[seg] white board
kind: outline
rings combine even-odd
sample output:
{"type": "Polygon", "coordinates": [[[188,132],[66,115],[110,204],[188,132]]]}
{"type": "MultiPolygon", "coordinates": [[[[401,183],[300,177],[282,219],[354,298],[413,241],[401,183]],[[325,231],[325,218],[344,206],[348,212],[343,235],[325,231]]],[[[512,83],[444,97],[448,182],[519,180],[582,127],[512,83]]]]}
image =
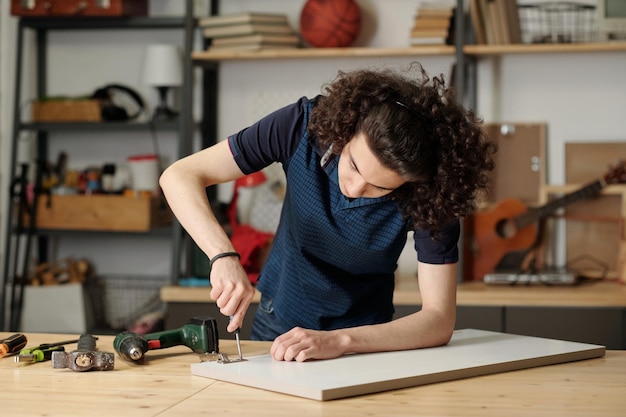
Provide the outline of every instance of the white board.
{"type": "Polygon", "coordinates": [[[287,362],[274,360],[268,355],[246,358],[247,361],[230,363],[204,362],[190,365],[192,374],[228,382],[322,401],[464,378],[599,357],[605,354],[604,346],[470,329],[456,330],[451,341],[447,346],[406,351],[346,355],[336,359],[304,362],[287,362]]]}

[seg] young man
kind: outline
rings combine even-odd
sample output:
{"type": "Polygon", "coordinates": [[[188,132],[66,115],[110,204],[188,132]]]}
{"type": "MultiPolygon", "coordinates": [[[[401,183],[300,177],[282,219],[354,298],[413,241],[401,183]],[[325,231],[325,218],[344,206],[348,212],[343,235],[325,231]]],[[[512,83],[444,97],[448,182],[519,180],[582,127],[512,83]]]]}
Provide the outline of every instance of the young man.
{"type": "Polygon", "coordinates": [[[233,316],[228,331],[238,328],[255,293],[224,230],[217,221],[206,198],[205,187],[229,181],[262,169],[275,161],[282,164],[287,183],[282,213],[271,251],[257,283],[262,296],[253,324],[252,339],[274,341],[270,352],[276,360],[330,359],[347,353],[413,349],[445,344],[450,340],[455,324],[459,218],[473,212],[476,197],[487,185],[495,146],[487,141],[478,119],[456,102],[454,94],[438,76],[431,79],[419,65],[414,80],[393,70],[340,72],[336,80],[324,88],[324,94],[312,99],[305,98],[273,113],[222,142],[175,162],[163,173],[160,183],[175,216],[211,261],[211,295],[224,315],[233,316]],[[414,231],[422,309],[418,312],[392,321],[394,272],[409,231],[414,231]]]}

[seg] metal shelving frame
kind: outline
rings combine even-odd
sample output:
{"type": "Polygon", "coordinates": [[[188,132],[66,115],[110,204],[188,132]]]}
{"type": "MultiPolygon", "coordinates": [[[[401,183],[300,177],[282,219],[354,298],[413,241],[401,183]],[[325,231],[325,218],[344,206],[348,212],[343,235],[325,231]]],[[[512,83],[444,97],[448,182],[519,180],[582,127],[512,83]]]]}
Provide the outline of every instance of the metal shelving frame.
{"type": "MultiPolygon", "coordinates": [[[[185,14],[179,17],[90,17],[78,18],[48,17],[42,18],[24,17],[19,19],[16,43],[16,61],[13,127],[11,150],[10,183],[11,188],[18,177],[17,146],[21,131],[36,131],[37,160],[45,160],[48,152],[48,132],[59,131],[103,131],[126,130],[173,129],[178,131],[178,158],[192,153],[192,139],[194,126],[192,110],[193,94],[191,57],[196,23],[193,13],[193,0],[185,0],[185,14]],[[181,90],[182,97],[180,114],[177,120],[160,122],[125,122],[105,124],[79,123],[25,123],[21,121],[20,110],[24,53],[24,35],[27,30],[34,30],[36,38],[36,65],[38,69],[36,77],[36,91],[38,98],[47,94],[47,84],[46,80],[48,31],[53,30],[104,30],[132,29],[172,29],[184,31],[183,70],[183,84],[181,90]]],[[[47,234],[63,233],[59,231],[36,230],[32,227],[16,227],[16,210],[12,195],[7,206],[5,246],[6,250],[0,290],[0,331],[17,331],[21,309],[21,299],[25,277],[28,271],[32,243],[30,238],[36,238],[39,248],[39,257],[45,256],[47,234]],[[21,242],[21,237],[27,237],[26,242],[21,242]]],[[[176,282],[180,273],[181,263],[181,249],[184,237],[180,224],[174,219],[171,229],[172,249],[172,267],[170,273],[170,282],[176,282]]],[[[163,234],[163,229],[155,231],[156,235],[163,234]]],[[[30,206],[36,208],[36,200],[30,206]]]]}

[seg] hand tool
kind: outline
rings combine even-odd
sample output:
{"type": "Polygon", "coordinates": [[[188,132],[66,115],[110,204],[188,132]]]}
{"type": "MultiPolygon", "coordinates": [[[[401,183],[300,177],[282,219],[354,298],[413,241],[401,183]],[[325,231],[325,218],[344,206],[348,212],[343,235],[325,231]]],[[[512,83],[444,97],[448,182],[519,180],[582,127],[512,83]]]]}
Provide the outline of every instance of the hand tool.
{"type": "Polygon", "coordinates": [[[62,351],[56,351],[52,353],[52,368],[68,368],[74,371],[81,371],[98,370],[105,371],[114,369],[114,353],[96,351],[96,338],[88,334],[84,334],[80,336],[77,345],[77,349],[69,353],[62,351]]]}
{"type": "Polygon", "coordinates": [[[43,347],[39,346],[35,348],[31,348],[23,349],[18,356],[15,357],[15,362],[29,364],[50,360],[53,352],[58,351],[63,351],[66,349],[62,346],[53,346],[43,347]]]}
{"type": "Polygon", "coordinates": [[[127,361],[138,362],[142,360],[148,350],[154,350],[183,345],[189,347],[193,352],[202,354],[219,352],[219,340],[217,328],[217,323],[214,318],[205,316],[196,316],[189,320],[188,323],[177,329],[151,333],[142,336],[135,333],[126,331],[117,335],[114,340],[114,348],[118,355],[127,361]]]}
{"type": "MultiPolygon", "coordinates": [[[[236,340],[239,358],[240,361],[244,360],[243,359],[241,347],[240,338],[240,328],[237,328],[234,333],[235,333],[236,340]]],[[[230,319],[232,322],[233,317],[231,314],[230,319]]]]}
{"type": "Polygon", "coordinates": [[[24,334],[16,333],[4,339],[0,339],[0,358],[4,357],[4,356],[18,352],[25,347],[27,342],[27,338],[24,334]]]}
{"type": "Polygon", "coordinates": [[[76,340],[69,340],[55,343],[44,344],[31,348],[22,349],[19,354],[15,358],[15,362],[20,363],[33,363],[52,359],[51,356],[54,351],[65,351],[63,345],[79,342],[76,340]]]}

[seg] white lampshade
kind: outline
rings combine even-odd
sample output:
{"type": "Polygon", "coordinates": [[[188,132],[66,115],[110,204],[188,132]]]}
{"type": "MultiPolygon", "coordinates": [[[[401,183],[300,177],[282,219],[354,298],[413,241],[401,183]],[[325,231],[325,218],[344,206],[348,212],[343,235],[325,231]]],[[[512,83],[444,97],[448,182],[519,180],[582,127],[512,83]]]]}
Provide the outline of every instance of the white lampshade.
{"type": "Polygon", "coordinates": [[[143,82],[148,85],[155,86],[180,86],[182,83],[182,65],[180,52],[178,46],[173,44],[154,44],[147,47],[143,70],[143,82]]]}

